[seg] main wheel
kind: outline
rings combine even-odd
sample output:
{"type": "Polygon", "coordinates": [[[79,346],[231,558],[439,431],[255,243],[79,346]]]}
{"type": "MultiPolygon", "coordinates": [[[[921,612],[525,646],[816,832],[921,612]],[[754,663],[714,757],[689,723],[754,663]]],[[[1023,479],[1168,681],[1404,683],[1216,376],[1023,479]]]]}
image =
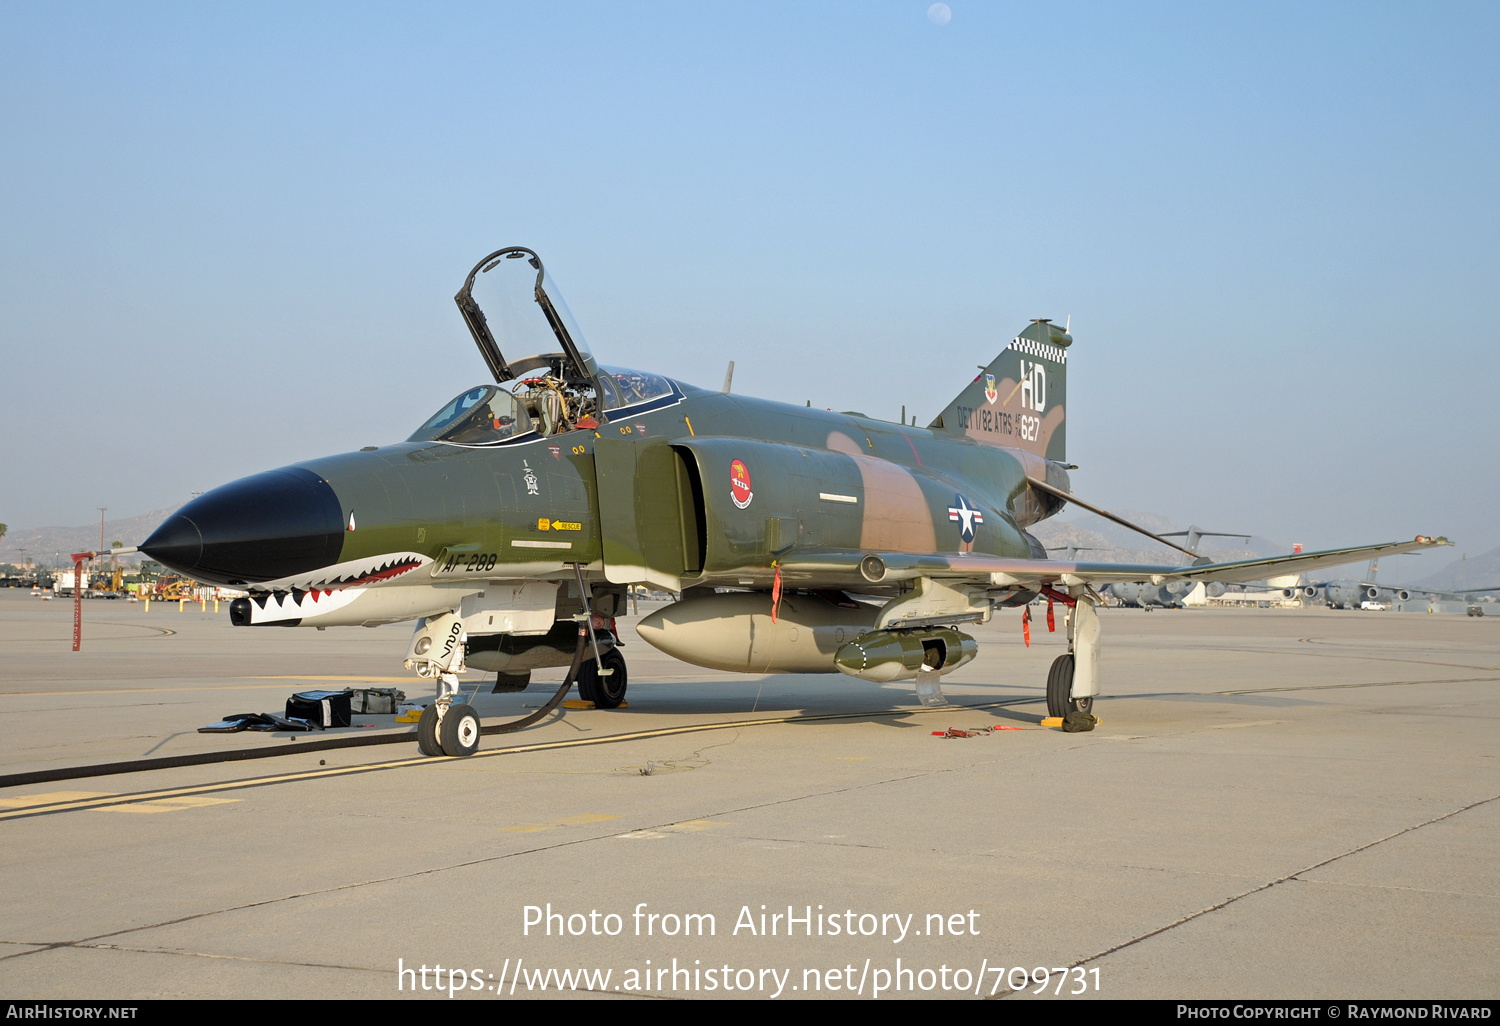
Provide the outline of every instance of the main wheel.
{"type": "Polygon", "coordinates": [[[1065,654],[1057,657],[1053,662],[1049,671],[1046,690],[1047,713],[1049,717],[1064,717],[1069,708],[1070,696],[1074,667],[1074,655],[1065,654]]]}
{"type": "Polygon", "coordinates": [[[1059,656],[1055,659],[1049,672],[1047,687],[1047,707],[1049,717],[1065,717],[1071,710],[1091,715],[1093,696],[1077,699],[1070,698],[1075,666],[1075,657],[1072,653],[1059,656]]]}
{"type": "Polygon", "coordinates": [[[451,757],[471,756],[478,748],[481,735],[480,720],[474,708],[467,704],[452,704],[443,718],[440,729],[442,752],[451,757]]]}
{"type": "Polygon", "coordinates": [[[625,660],[617,649],[613,648],[602,656],[604,667],[613,671],[608,675],[600,675],[596,672],[592,675],[594,692],[593,700],[598,708],[611,709],[618,708],[624,701],[628,682],[625,660]]]}
{"type": "Polygon", "coordinates": [[[580,665],[575,681],[575,685],[580,699],[584,701],[593,702],[597,705],[596,690],[597,675],[593,659],[580,665]]]}
{"type": "Polygon", "coordinates": [[[419,720],[417,733],[419,751],[426,756],[438,756],[443,754],[442,746],[438,736],[438,719],[436,706],[427,706],[422,712],[419,720]]]}

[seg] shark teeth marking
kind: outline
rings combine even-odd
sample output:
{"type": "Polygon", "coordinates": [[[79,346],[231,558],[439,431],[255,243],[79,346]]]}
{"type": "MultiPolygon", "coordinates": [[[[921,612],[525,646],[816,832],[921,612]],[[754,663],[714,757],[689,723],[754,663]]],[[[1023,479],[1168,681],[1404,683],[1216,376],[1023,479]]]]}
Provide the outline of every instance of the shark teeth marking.
{"type": "Polygon", "coordinates": [[[414,558],[407,557],[386,562],[377,568],[350,578],[337,579],[311,591],[315,599],[318,592],[326,593],[347,588],[368,586],[398,577],[419,567],[422,563],[414,558]]]}
{"type": "MultiPolygon", "coordinates": [[[[304,595],[308,601],[314,602],[335,592],[381,584],[402,576],[431,562],[430,558],[420,553],[407,551],[389,553],[349,561],[324,568],[317,574],[299,575],[278,580],[257,583],[248,589],[253,598],[269,594],[276,596],[289,591],[304,595]]],[[[296,604],[301,605],[303,599],[294,594],[296,604]]]]}

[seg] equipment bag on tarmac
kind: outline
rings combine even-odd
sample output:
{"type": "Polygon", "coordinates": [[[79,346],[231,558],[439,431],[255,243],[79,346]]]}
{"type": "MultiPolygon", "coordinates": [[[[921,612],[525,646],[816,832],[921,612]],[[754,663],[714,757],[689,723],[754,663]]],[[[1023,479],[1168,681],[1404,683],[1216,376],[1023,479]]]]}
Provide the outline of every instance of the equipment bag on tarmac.
{"type": "Polygon", "coordinates": [[[364,689],[354,689],[351,694],[351,709],[353,713],[372,714],[396,714],[398,704],[405,699],[405,694],[397,689],[381,688],[366,688],[364,689]]]}
{"type": "Polygon", "coordinates": [[[306,719],[319,727],[349,727],[352,721],[352,690],[345,689],[341,691],[313,691],[294,694],[286,702],[286,718],[306,719]]]}

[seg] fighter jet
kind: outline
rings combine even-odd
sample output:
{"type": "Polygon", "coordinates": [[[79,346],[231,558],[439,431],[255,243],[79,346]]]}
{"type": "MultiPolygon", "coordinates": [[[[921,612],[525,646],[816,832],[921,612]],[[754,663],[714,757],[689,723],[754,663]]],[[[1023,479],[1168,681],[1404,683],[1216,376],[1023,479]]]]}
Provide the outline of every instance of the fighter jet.
{"type": "Polygon", "coordinates": [[[457,393],[404,441],[311,460],[237,480],[198,496],[165,521],[139,548],[178,573],[248,591],[229,610],[234,625],[327,627],[417,621],[404,665],[436,687],[417,733],[422,753],[461,756],[476,751],[483,727],[456,679],[468,667],[497,674],[497,687],[520,688],[535,668],[567,666],[583,697],[606,709],[624,701],[628,674],[615,624],[630,586],[646,584],[681,596],[639,623],[639,636],[664,652],[700,665],[749,673],[841,673],[874,682],[913,681],[920,690],[976,658],[978,642],[960,628],[1042,595],[1069,606],[1069,652],[1053,662],[1047,689],[1048,712],[1084,722],[1100,689],[1098,586],[1115,581],[1250,580],[1447,543],[1434,537],[1276,558],[1154,566],[1051,560],[1028,528],[1071,502],[1100,511],[1072,494],[1065,456],[1066,366],[1073,338],[1045,318],[1030,323],[924,428],[706,390],[662,374],[599,364],[536,252],[509,246],[482,259],[454,298],[493,379],[457,393]]]}

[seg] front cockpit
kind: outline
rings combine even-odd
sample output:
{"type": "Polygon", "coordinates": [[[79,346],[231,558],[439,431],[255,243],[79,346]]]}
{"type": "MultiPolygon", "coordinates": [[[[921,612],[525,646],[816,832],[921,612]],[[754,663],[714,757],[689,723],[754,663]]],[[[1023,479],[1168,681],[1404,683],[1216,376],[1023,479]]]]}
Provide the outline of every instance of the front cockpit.
{"type": "Polygon", "coordinates": [[[438,441],[464,445],[490,445],[531,433],[533,421],[528,411],[514,395],[494,385],[481,385],[470,389],[452,399],[411,436],[407,441],[438,441]]]}

